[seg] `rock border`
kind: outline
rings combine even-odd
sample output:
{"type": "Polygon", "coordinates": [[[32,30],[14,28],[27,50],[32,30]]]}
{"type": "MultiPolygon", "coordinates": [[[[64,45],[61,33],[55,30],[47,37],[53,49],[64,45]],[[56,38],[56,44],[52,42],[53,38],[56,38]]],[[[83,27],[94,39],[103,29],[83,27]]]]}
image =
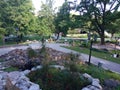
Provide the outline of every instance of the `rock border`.
{"type": "Polygon", "coordinates": [[[82,90],[102,90],[102,86],[100,84],[100,80],[96,78],[94,78],[88,74],[86,73],[82,75],[84,76],[84,77],[88,79],[91,83],[91,85],[89,85],[83,88],[82,90]]]}
{"type": "MultiPolygon", "coordinates": [[[[17,71],[9,72],[10,73],[1,71],[0,74],[0,90],[5,90],[6,83],[7,85],[9,83],[10,84],[9,87],[11,86],[12,87],[16,87],[20,89],[14,89],[17,90],[42,90],[39,85],[34,83],[30,81],[28,77],[25,75],[27,75],[32,71],[36,71],[37,69],[41,69],[42,67],[42,65],[41,65],[34,67],[30,70],[25,70],[21,72],[17,71]],[[7,83],[8,79],[9,79],[10,82],[7,83]]],[[[83,75],[83,77],[84,77],[90,81],[91,83],[92,84],[87,86],[83,88],[81,89],[83,90],[102,90],[102,86],[100,84],[100,80],[96,78],[94,78],[88,74],[86,73],[81,75],[83,75]]],[[[64,66],[56,65],[50,65],[50,67],[52,67],[62,70],[66,69],[65,68],[64,66]]]]}

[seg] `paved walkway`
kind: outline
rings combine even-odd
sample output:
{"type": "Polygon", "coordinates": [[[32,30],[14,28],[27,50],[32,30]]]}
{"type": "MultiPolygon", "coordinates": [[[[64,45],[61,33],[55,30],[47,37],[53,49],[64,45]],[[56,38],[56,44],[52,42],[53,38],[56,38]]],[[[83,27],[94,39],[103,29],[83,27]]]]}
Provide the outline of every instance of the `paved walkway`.
{"type": "MultiPolygon", "coordinates": [[[[120,73],[120,64],[119,64],[112,62],[108,61],[98,58],[92,56],[91,59],[91,63],[96,64],[94,65],[98,65],[99,62],[103,63],[102,67],[105,69],[110,70],[114,72],[120,73]]],[[[16,49],[25,49],[29,47],[29,46],[35,49],[40,48],[41,45],[38,43],[33,43],[35,44],[30,44],[27,46],[22,46],[14,47],[0,48],[0,55],[2,55],[9,52],[10,51],[16,49]]],[[[72,53],[70,52],[75,53],[79,53],[72,50],[70,50],[59,46],[63,46],[67,44],[61,44],[53,43],[49,43],[47,44],[46,45],[46,46],[57,50],[60,51],[67,53],[72,53]]],[[[88,61],[88,59],[89,55],[85,54],[81,54],[81,58],[86,61],[88,61]]]]}

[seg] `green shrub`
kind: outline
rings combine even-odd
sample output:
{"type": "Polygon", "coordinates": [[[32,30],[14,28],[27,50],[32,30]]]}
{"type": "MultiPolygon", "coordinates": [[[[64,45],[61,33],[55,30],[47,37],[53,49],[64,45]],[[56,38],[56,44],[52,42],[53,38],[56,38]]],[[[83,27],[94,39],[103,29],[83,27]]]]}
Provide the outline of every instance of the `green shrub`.
{"type": "Polygon", "coordinates": [[[90,42],[84,41],[82,41],[80,45],[82,47],[88,47],[89,49],[90,45],[90,42]]]}
{"type": "Polygon", "coordinates": [[[78,70],[76,64],[72,63],[70,64],[69,65],[70,71],[73,72],[77,72],[78,70]]]}
{"type": "Polygon", "coordinates": [[[57,90],[55,89],[60,90],[81,90],[81,89],[89,84],[90,84],[87,80],[82,77],[81,77],[77,74],[69,72],[71,71],[65,70],[61,71],[61,70],[53,68],[43,68],[43,69],[32,72],[31,72],[28,76],[32,82],[38,83],[41,87],[43,90],[57,90]]]}
{"type": "Polygon", "coordinates": [[[37,56],[37,54],[32,48],[28,48],[27,50],[28,58],[32,58],[37,56]]]}

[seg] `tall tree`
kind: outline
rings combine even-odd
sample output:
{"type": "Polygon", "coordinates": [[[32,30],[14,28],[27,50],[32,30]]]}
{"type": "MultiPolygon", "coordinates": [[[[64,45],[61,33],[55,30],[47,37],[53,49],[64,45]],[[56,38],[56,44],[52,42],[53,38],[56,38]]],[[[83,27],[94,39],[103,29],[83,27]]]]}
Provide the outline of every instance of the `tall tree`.
{"type": "MultiPolygon", "coordinates": [[[[79,4],[77,9],[81,14],[82,15],[85,17],[86,17],[86,21],[91,21],[94,26],[95,26],[96,30],[100,36],[101,40],[101,44],[104,44],[105,42],[105,37],[104,32],[107,28],[108,23],[107,22],[107,16],[110,14],[107,12],[111,12],[112,14],[116,13],[116,12],[120,6],[120,1],[118,0],[81,0],[80,4],[79,4]]],[[[112,19],[108,18],[110,19],[108,20],[112,22],[112,19]]]]}
{"type": "Polygon", "coordinates": [[[63,33],[66,37],[67,31],[69,28],[70,17],[70,13],[69,2],[68,4],[67,0],[65,0],[65,1],[61,7],[60,8],[59,12],[58,12],[56,17],[55,20],[56,31],[57,33],[62,32],[63,32],[63,33]]]}
{"type": "Polygon", "coordinates": [[[31,20],[31,16],[34,16],[32,11],[33,11],[32,3],[31,0],[3,0],[1,1],[0,2],[1,10],[0,15],[1,13],[1,17],[0,21],[3,23],[1,27],[5,29],[6,34],[15,34],[17,29],[18,30],[19,30],[20,33],[26,33],[28,29],[31,29],[27,27],[29,27],[29,24],[31,20]]]}
{"type": "Polygon", "coordinates": [[[46,1],[44,4],[42,1],[41,10],[39,11],[38,20],[37,21],[39,25],[38,27],[39,27],[37,30],[39,34],[46,35],[51,35],[51,34],[55,29],[54,22],[53,24],[54,20],[54,7],[53,9],[54,0],[46,0],[46,1]]]}
{"type": "Polygon", "coordinates": [[[114,22],[110,22],[110,24],[107,31],[110,33],[111,33],[111,38],[113,38],[115,33],[119,33],[120,31],[120,19],[115,20],[114,22]]]}
{"type": "Polygon", "coordinates": [[[108,32],[111,33],[111,38],[114,37],[114,34],[120,31],[119,27],[120,29],[120,10],[119,12],[115,12],[115,13],[108,12],[107,19],[107,23],[106,21],[107,26],[106,27],[108,32]]]}
{"type": "Polygon", "coordinates": [[[5,27],[7,24],[6,23],[7,9],[8,6],[5,0],[1,0],[0,3],[0,35],[2,38],[5,33],[5,27]]]}

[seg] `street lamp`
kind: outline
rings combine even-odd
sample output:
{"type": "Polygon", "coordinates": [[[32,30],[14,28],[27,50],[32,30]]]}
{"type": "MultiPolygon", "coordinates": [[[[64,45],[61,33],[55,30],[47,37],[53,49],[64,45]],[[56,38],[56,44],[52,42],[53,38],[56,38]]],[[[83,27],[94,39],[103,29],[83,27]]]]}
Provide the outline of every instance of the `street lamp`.
{"type": "Polygon", "coordinates": [[[89,55],[88,64],[90,65],[92,52],[92,48],[93,42],[93,38],[90,38],[90,47],[89,51],[90,49],[89,55]]]}

